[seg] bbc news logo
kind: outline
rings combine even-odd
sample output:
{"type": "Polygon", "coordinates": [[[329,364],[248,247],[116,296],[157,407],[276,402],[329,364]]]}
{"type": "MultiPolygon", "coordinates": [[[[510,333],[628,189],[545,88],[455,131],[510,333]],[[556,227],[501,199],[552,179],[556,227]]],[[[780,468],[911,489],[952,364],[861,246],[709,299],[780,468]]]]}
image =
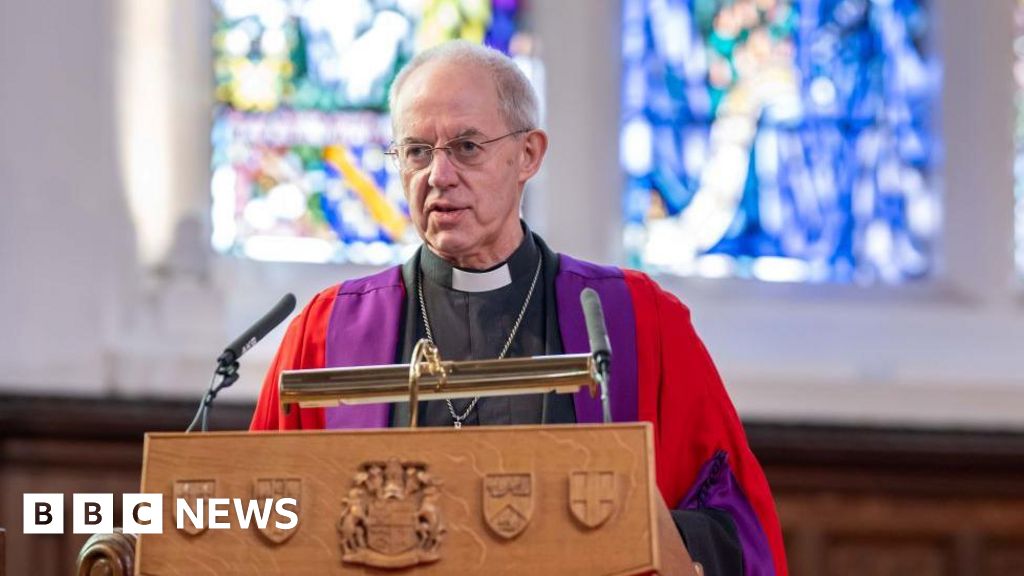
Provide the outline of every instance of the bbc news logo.
{"type": "MultiPolygon", "coordinates": [[[[239,528],[246,529],[253,523],[261,530],[267,529],[275,512],[278,519],[272,523],[277,530],[291,530],[298,525],[297,500],[293,498],[265,499],[216,498],[198,499],[175,498],[175,527],[179,530],[230,529],[232,512],[239,528]]],[[[64,534],[64,493],[24,493],[23,498],[23,533],[28,534],[64,534]]],[[[111,533],[114,528],[114,494],[90,493],[72,495],[72,529],[75,534],[111,533]]],[[[163,532],[163,494],[143,494],[123,494],[121,524],[123,532],[137,534],[158,534],[163,532]]]]}

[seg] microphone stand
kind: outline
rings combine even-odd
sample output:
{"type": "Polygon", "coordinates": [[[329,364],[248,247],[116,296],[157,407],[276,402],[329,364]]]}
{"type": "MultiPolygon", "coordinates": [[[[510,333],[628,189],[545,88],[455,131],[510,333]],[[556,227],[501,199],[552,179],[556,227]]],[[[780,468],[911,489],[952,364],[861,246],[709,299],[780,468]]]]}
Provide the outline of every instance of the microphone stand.
{"type": "Polygon", "coordinates": [[[210,385],[191,423],[185,432],[191,434],[197,423],[201,422],[201,432],[207,432],[207,422],[212,403],[219,392],[235,383],[239,378],[238,370],[240,365],[233,353],[227,351],[217,359],[218,365],[211,380],[210,385]],[[218,384],[217,376],[221,377],[218,384]]]}
{"type": "Polygon", "coordinates": [[[594,354],[596,369],[600,391],[600,398],[602,406],[603,418],[603,423],[611,423],[612,421],[610,397],[609,392],[610,370],[610,355],[605,352],[601,351],[594,354]]]}
{"type": "Polygon", "coordinates": [[[219,392],[235,383],[238,379],[239,359],[243,354],[258,342],[290,315],[296,304],[295,296],[289,292],[268,312],[227,347],[217,360],[217,367],[212,378],[208,389],[191,423],[185,431],[190,433],[201,420],[201,431],[206,433],[208,413],[214,400],[219,392]],[[220,382],[216,383],[219,375],[220,382]]]}

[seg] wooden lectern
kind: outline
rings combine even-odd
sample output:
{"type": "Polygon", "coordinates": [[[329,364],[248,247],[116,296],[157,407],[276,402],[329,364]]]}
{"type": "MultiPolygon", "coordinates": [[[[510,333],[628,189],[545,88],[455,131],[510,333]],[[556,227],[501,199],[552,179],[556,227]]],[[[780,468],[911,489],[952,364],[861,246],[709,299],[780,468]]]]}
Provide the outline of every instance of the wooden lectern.
{"type": "MultiPolygon", "coordinates": [[[[118,534],[91,539],[80,555],[79,576],[96,574],[162,576],[226,575],[461,574],[499,575],[526,574],[602,575],[695,574],[694,567],[655,484],[652,426],[645,423],[587,425],[475,427],[471,429],[415,428],[416,410],[411,411],[411,428],[355,431],[303,431],[268,433],[146,434],[141,492],[162,494],[163,533],[138,536],[118,534]],[[244,510],[264,502],[276,503],[262,528],[244,510]],[[216,502],[221,514],[216,519],[223,527],[210,525],[210,504],[216,502]],[[186,502],[199,521],[178,513],[178,500],[186,502]]],[[[412,406],[421,398],[571,390],[606,383],[589,354],[486,361],[443,362],[429,342],[420,341],[409,365],[285,372],[282,376],[280,395],[283,406],[400,399],[406,390],[412,406]]]]}
{"type": "MultiPolygon", "coordinates": [[[[611,425],[483,427],[471,430],[421,429],[339,432],[147,434],[141,492],[163,494],[163,534],[140,534],[133,559],[109,558],[127,547],[96,537],[82,551],[79,574],[143,575],[148,576],[238,575],[425,574],[694,574],[691,562],[654,482],[652,429],[649,424],[615,424],[611,425]],[[197,499],[224,498],[241,500],[295,497],[298,525],[290,530],[275,529],[275,523],[289,520],[273,512],[266,528],[242,529],[233,509],[219,519],[230,524],[230,529],[196,528],[186,515],[183,530],[176,529],[175,498],[184,498],[194,505],[197,499]],[[103,572],[92,571],[95,563],[107,565],[103,572]]],[[[111,535],[131,544],[130,535],[111,535]]]]}

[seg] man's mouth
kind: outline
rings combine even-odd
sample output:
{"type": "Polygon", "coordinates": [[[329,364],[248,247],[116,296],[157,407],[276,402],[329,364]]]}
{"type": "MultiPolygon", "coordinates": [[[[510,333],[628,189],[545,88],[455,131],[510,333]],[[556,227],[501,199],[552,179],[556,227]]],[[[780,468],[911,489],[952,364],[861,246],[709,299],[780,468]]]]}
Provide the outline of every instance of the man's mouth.
{"type": "Polygon", "coordinates": [[[445,205],[438,205],[430,208],[428,215],[434,219],[438,224],[454,224],[460,218],[463,213],[467,212],[467,208],[445,205]]]}

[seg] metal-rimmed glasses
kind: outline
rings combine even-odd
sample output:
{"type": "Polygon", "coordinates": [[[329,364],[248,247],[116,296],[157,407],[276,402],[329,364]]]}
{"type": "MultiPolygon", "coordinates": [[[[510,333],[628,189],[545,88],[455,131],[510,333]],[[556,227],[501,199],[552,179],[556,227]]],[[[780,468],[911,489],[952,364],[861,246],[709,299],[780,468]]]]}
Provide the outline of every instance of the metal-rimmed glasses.
{"type": "Polygon", "coordinates": [[[529,132],[534,129],[527,128],[510,132],[498,137],[479,142],[470,137],[461,137],[450,140],[442,146],[433,146],[423,143],[392,144],[385,153],[392,158],[399,170],[405,172],[416,172],[424,169],[431,165],[436,150],[443,150],[454,164],[463,167],[472,167],[479,166],[486,158],[486,150],[485,146],[511,136],[529,132]]]}

